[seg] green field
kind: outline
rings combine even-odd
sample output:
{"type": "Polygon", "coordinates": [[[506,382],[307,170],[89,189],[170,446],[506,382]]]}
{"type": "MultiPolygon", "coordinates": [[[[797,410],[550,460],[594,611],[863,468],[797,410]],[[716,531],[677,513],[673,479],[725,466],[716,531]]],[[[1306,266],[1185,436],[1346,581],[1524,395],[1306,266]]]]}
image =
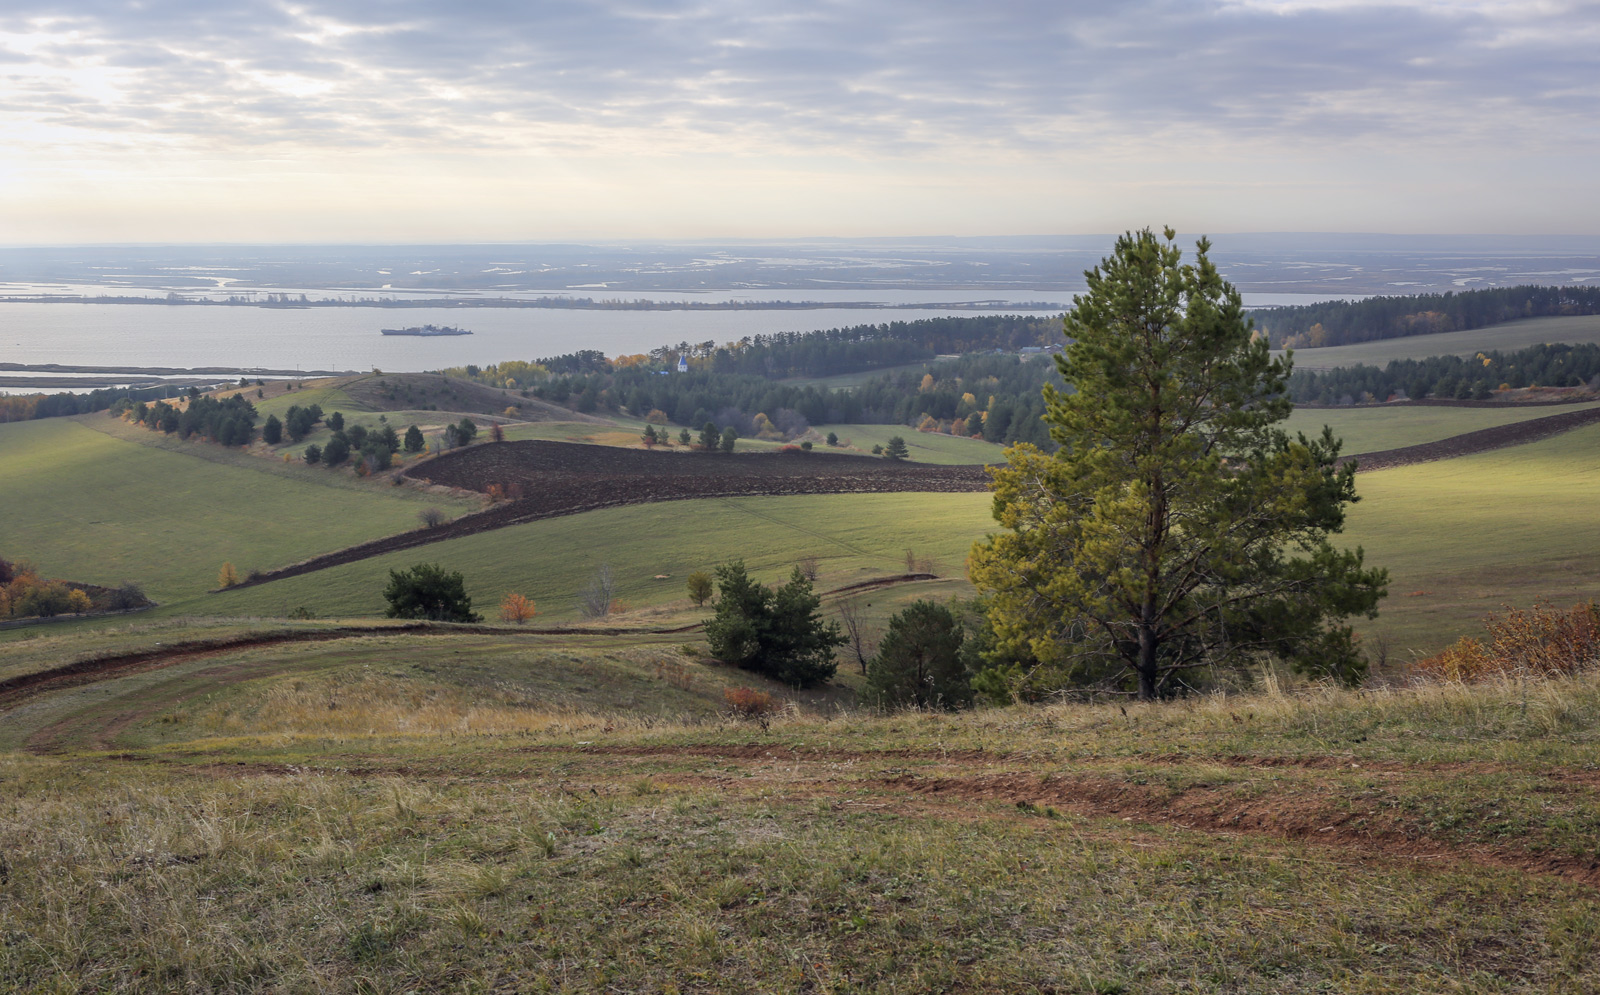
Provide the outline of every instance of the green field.
{"type": "Polygon", "coordinates": [[[1347,455],[1378,451],[1431,442],[1469,432],[1592,407],[1588,405],[1480,408],[1410,405],[1397,403],[1381,407],[1361,408],[1295,409],[1286,425],[1287,431],[1318,435],[1324,425],[1330,426],[1344,443],[1343,453],[1347,455]]]}
{"type": "Polygon", "coordinates": [[[132,581],[160,603],[192,598],[215,586],[221,563],[231,561],[241,573],[295,562],[320,552],[416,527],[420,509],[435,504],[457,513],[473,504],[256,457],[204,443],[182,443],[94,414],[99,427],[121,427],[146,437],[133,442],[67,418],[0,425],[0,452],[4,452],[4,472],[0,474],[0,556],[33,561],[44,576],[111,585],[132,581]]]}
{"type": "Polygon", "coordinates": [[[1370,563],[1389,567],[1392,577],[1389,597],[1377,622],[1362,626],[1371,638],[1387,638],[1392,653],[1436,650],[1454,634],[1474,631],[1473,620],[1505,605],[1526,607],[1543,598],[1560,606],[1600,598],[1600,561],[1592,554],[1600,545],[1600,429],[1597,425],[1539,442],[1451,460],[1357,475],[1357,488],[1363,500],[1350,511],[1346,543],[1364,545],[1370,563]]]}
{"type": "Polygon", "coordinates": [[[1388,339],[1352,345],[1295,350],[1295,363],[1298,368],[1329,368],[1361,364],[1383,366],[1392,360],[1423,359],[1433,356],[1458,355],[1468,356],[1478,352],[1494,350],[1509,351],[1547,343],[1600,343],[1600,316],[1584,316],[1534,318],[1466,331],[1388,339]]]}
{"type": "Polygon", "coordinates": [[[970,543],[990,526],[988,497],[980,494],[871,494],[692,500],[619,508],[525,524],[388,555],[173,606],[176,611],[226,615],[283,615],[301,606],[312,607],[319,616],[378,615],[385,606],[380,595],[389,571],[427,560],[464,573],[476,605],[491,614],[505,593],[519,591],[537,602],[541,620],[571,621],[577,617],[576,601],[603,562],[612,568],[620,598],[634,608],[688,608],[684,586],[687,573],[743,557],[754,575],[766,582],[782,581],[800,559],[818,557],[821,589],[905,571],[905,549],[932,560],[937,574],[960,578],[970,543]]]}

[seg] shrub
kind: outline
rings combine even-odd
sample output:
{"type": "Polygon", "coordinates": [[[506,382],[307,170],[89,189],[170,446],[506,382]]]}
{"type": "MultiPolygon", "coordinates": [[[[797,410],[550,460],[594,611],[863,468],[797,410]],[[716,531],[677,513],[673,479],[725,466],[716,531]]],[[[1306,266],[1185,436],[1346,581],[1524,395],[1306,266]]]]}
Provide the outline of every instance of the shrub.
{"type": "Polygon", "coordinates": [[[471,599],[465,593],[463,575],[459,572],[445,572],[441,565],[422,563],[406,571],[392,571],[383,595],[389,606],[385,613],[389,617],[455,622],[478,622],[482,617],[473,612],[471,599]]]}
{"type": "Polygon", "coordinates": [[[436,507],[430,507],[418,512],[419,519],[426,528],[434,528],[446,523],[448,519],[444,511],[436,507]]]}
{"type": "Polygon", "coordinates": [[[504,430],[499,422],[491,423],[490,430],[490,441],[496,443],[500,443],[505,441],[505,435],[504,430]]]}
{"type": "Polygon", "coordinates": [[[500,606],[500,617],[502,621],[522,624],[528,619],[537,614],[534,602],[518,592],[507,593],[500,606]]]}
{"type": "Polygon", "coordinates": [[[305,450],[303,458],[307,464],[316,464],[321,461],[323,454],[320,446],[313,444],[305,450]]]}
{"type": "Polygon", "coordinates": [[[231,562],[225,562],[220,569],[218,577],[218,584],[219,588],[230,588],[237,585],[240,581],[239,575],[231,562]]]}
{"type": "Polygon", "coordinates": [[[580,614],[589,619],[601,618],[613,612],[616,591],[614,577],[608,564],[601,563],[598,568],[595,575],[580,596],[578,606],[580,614]]]}
{"type": "Polygon", "coordinates": [[[770,693],[749,687],[736,687],[723,690],[723,696],[732,714],[738,718],[749,719],[757,719],[770,716],[778,711],[780,705],[777,699],[770,693]]]}
{"type": "Polygon", "coordinates": [[[131,583],[125,583],[112,590],[105,596],[104,603],[106,609],[113,611],[125,611],[144,606],[149,602],[143,591],[137,586],[131,583]]]}
{"type": "Polygon", "coordinates": [[[1600,606],[1593,602],[1563,611],[1541,604],[1529,609],[1510,609],[1503,615],[1488,615],[1484,621],[1488,640],[1466,637],[1437,655],[1416,662],[1414,672],[1430,679],[1474,682],[1502,675],[1519,673],[1546,676],[1568,675],[1600,666],[1600,606]]]}
{"type": "Polygon", "coordinates": [[[686,584],[689,596],[697,606],[702,606],[710,597],[713,591],[713,577],[707,572],[702,570],[693,572],[687,577],[686,584]]]}
{"type": "Polygon", "coordinates": [[[826,442],[830,447],[839,445],[839,439],[836,432],[830,431],[826,437],[826,442]]]}

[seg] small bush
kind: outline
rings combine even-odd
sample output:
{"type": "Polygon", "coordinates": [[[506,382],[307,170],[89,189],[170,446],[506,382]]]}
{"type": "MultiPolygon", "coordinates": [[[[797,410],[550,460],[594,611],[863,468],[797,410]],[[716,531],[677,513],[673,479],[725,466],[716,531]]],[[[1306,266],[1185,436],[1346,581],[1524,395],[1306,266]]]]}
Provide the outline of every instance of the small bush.
{"type": "Polygon", "coordinates": [[[522,594],[513,592],[506,595],[500,606],[500,617],[502,621],[520,624],[537,614],[534,602],[522,594]]]}
{"type": "Polygon", "coordinates": [[[1593,602],[1563,611],[1547,605],[1536,605],[1530,609],[1510,609],[1503,615],[1490,615],[1484,618],[1487,640],[1467,636],[1437,655],[1417,661],[1414,672],[1426,678],[1470,683],[1508,674],[1530,674],[1542,676],[1562,676],[1600,667],[1600,606],[1593,602]]]}
{"type": "Polygon", "coordinates": [[[221,588],[230,588],[239,584],[240,580],[239,576],[235,568],[231,562],[225,562],[220,569],[218,577],[218,586],[221,588]]]}
{"type": "Polygon", "coordinates": [[[735,687],[724,690],[723,696],[732,714],[736,717],[746,719],[760,719],[776,713],[780,707],[778,700],[770,693],[747,687],[735,687]]]}
{"type": "Polygon", "coordinates": [[[419,519],[426,528],[435,528],[447,522],[447,517],[443,511],[436,507],[430,507],[418,512],[419,519]]]}

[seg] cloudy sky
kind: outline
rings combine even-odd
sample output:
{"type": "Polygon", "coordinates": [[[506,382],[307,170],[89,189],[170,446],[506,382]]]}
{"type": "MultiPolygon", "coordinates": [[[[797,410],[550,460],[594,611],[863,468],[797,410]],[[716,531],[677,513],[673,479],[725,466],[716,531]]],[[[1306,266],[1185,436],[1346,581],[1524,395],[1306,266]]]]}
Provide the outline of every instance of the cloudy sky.
{"type": "Polygon", "coordinates": [[[1186,232],[1285,231],[1600,233],[1600,3],[1557,0],[1111,0],[808,0],[590,0],[5,0],[0,5],[0,244],[219,241],[512,241],[561,239],[1090,233],[1169,223],[1186,232]]]}

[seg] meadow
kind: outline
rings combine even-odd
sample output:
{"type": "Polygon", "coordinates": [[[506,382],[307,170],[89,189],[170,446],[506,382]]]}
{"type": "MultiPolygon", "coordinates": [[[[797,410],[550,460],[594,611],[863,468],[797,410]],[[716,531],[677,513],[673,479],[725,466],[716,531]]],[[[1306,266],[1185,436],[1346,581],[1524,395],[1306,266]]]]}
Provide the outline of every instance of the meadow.
{"type": "MultiPolygon", "coordinates": [[[[446,632],[424,637],[371,636],[183,658],[162,669],[0,703],[0,845],[8,887],[0,891],[0,973],[19,990],[660,991],[1244,992],[1483,993],[1581,991],[1600,985],[1600,902],[1591,851],[1600,816],[1593,766],[1600,683],[1589,677],[1347,692],[1307,686],[1173,702],[995,708],[954,715],[841,711],[841,699],[795,699],[770,723],[733,720],[714,707],[721,687],[761,681],[708,661],[693,638],[446,632]]],[[[175,623],[141,624],[140,639],[175,623]]]]}
{"type": "Polygon", "coordinates": [[[1400,403],[1381,407],[1315,408],[1297,407],[1284,425],[1289,434],[1302,433],[1314,437],[1320,434],[1325,424],[1345,443],[1341,452],[1346,455],[1380,451],[1431,442],[1465,433],[1591,407],[1593,404],[1518,407],[1514,405],[1495,407],[1412,406],[1400,403]]]}
{"type": "Polygon", "coordinates": [[[1466,356],[1489,350],[1512,351],[1534,345],[1559,342],[1570,343],[1600,342],[1600,316],[1583,316],[1533,318],[1464,331],[1386,339],[1352,345],[1295,350],[1296,368],[1321,369],[1364,364],[1382,367],[1392,360],[1423,359],[1433,356],[1459,355],[1466,356]]]}
{"type": "Polygon", "coordinates": [[[96,414],[88,425],[76,419],[51,419],[0,425],[5,472],[0,474],[0,544],[6,558],[33,561],[45,576],[109,585],[134,581],[159,603],[192,598],[216,586],[219,567],[230,560],[240,572],[298,561],[318,552],[417,527],[419,511],[434,504],[457,514],[478,503],[356,480],[352,475],[262,458],[208,444],[179,442],[96,414]],[[144,438],[127,438],[98,428],[136,432],[144,438]]]}

